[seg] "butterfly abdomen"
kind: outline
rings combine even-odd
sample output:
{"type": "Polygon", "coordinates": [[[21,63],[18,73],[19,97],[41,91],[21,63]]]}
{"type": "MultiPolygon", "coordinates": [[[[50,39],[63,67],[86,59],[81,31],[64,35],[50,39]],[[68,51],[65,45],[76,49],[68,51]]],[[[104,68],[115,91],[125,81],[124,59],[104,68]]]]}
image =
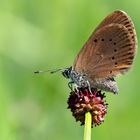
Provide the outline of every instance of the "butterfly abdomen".
{"type": "Polygon", "coordinates": [[[91,83],[91,87],[103,90],[109,92],[113,92],[114,94],[118,93],[119,89],[118,90],[117,82],[112,78],[107,78],[103,79],[93,80],[89,83],[91,83]]]}

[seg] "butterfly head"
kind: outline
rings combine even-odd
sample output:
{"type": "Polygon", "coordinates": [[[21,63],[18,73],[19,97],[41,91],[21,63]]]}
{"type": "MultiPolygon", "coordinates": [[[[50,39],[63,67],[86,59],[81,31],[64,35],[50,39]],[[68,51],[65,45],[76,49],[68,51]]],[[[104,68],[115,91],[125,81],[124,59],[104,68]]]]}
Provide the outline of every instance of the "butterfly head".
{"type": "Polygon", "coordinates": [[[68,68],[67,68],[62,71],[62,75],[66,78],[69,79],[71,74],[72,67],[68,68]]]}

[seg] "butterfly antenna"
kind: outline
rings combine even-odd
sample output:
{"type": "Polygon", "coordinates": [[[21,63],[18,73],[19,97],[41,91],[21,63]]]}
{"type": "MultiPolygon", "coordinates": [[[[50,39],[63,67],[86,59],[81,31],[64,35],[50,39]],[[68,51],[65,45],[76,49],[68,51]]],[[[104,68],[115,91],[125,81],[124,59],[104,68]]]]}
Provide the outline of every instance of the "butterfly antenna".
{"type": "Polygon", "coordinates": [[[44,70],[46,71],[40,70],[34,71],[35,74],[38,74],[50,72],[51,74],[61,71],[63,71],[63,69],[57,69],[53,70],[44,70]]]}

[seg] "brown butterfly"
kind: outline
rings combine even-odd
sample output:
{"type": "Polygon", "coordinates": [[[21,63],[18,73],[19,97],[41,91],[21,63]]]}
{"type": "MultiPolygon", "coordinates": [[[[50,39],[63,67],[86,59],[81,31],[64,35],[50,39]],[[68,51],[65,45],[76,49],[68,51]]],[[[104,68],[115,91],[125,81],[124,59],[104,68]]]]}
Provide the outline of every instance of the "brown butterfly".
{"type": "Polygon", "coordinates": [[[70,78],[71,80],[72,81],[68,83],[71,89],[74,82],[78,87],[87,87],[91,88],[91,87],[115,93],[118,93],[118,87],[116,82],[113,77],[123,74],[129,70],[131,68],[136,51],[137,45],[137,39],[136,34],[133,23],[129,16],[125,13],[125,12],[117,10],[110,14],[102,21],[89,38],[87,42],[85,44],[81,49],[76,58],[72,67],[65,69],[62,73],[66,78],[70,78]]]}

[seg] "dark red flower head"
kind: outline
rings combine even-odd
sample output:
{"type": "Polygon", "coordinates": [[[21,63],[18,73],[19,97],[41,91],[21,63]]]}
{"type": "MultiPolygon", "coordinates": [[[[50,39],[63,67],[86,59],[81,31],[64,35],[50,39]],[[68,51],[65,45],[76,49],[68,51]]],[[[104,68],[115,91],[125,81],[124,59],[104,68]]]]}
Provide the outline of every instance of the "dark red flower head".
{"type": "Polygon", "coordinates": [[[85,121],[85,114],[86,112],[90,112],[92,116],[92,125],[96,125],[95,126],[100,124],[104,121],[104,117],[107,112],[107,105],[105,99],[104,101],[105,96],[104,93],[100,93],[102,92],[92,88],[90,92],[88,88],[78,88],[73,91],[71,91],[70,95],[67,102],[68,104],[68,108],[72,110],[71,111],[76,120],[81,122],[81,125],[83,125],[85,121]]]}

